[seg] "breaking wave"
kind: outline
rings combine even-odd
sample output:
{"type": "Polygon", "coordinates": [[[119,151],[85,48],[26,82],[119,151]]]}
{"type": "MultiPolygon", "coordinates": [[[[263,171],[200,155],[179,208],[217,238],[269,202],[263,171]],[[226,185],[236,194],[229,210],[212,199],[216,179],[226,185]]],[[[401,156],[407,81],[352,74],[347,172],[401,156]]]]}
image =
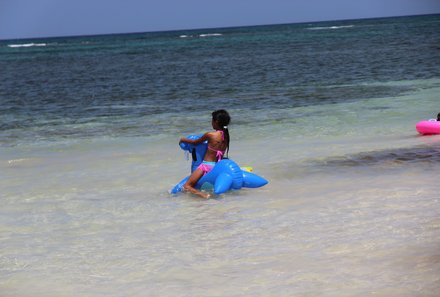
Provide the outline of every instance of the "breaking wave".
{"type": "Polygon", "coordinates": [[[335,26],[319,27],[315,27],[307,28],[307,30],[335,30],[340,29],[351,28],[355,26],[353,25],[346,25],[344,26],[335,26]]]}
{"type": "Polygon", "coordinates": [[[30,47],[43,47],[48,45],[45,43],[26,43],[24,44],[12,44],[6,45],[11,48],[30,47]]]}

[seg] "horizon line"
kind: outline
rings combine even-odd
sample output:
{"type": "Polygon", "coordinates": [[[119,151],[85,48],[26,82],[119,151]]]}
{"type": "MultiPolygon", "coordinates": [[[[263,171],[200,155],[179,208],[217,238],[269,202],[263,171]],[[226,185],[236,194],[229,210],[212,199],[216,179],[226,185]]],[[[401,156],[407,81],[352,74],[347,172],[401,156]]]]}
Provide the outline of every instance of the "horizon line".
{"type": "Polygon", "coordinates": [[[42,36],[34,37],[30,37],[8,38],[4,39],[0,38],[0,42],[11,41],[23,40],[46,39],[72,38],[91,37],[107,36],[118,35],[134,35],[138,34],[159,33],[186,31],[208,30],[221,29],[230,29],[237,28],[256,27],[269,26],[290,25],[296,24],[317,23],[343,21],[370,20],[375,19],[400,18],[422,16],[427,16],[440,15],[440,12],[436,13],[407,15],[379,16],[381,17],[350,18],[344,19],[337,19],[314,21],[306,21],[286,23],[274,23],[251,25],[226,26],[212,27],[206,27],[174,29],[161,30],[128,32],[106,33],[77,34],[67,35],[42,36]]]}

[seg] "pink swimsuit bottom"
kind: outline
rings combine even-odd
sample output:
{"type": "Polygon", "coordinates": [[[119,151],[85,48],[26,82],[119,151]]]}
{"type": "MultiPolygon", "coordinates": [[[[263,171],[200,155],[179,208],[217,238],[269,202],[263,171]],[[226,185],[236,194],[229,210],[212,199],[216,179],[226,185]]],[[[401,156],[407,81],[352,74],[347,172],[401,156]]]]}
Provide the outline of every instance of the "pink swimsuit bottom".
{"type": "Polygon", "coordinates": [[[197,168],[197,169],[201,169],[203,172],[203,174],[205,174],[211,171],[214,167],[216,163],[217,162],[213,162],[203,161],[197,168]]]}

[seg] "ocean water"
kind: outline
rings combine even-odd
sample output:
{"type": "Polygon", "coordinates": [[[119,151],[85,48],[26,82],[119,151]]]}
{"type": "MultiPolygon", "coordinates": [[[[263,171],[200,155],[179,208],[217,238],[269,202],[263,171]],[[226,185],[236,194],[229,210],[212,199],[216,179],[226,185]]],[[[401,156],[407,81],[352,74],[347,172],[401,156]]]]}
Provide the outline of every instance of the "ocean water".
{"type": "Polygon", "coordinates": [[[419,136],[414,127],[418,121],[435,117],[440,110],[440,15],[166,32],[0,41],[0,296],[87,296],[437,296],[440,289],[440,136],[419,136]],[[210,130],[210,112],[223,107],[232,115],[230,157],[243,166],[253,166],[254,172],[270,180],[267,186],[257,189],[246,189],[203,200],[185,194],[171,195],[167,192],[188,173],[191,165],[177,145],[180,137],[210,130]]]}

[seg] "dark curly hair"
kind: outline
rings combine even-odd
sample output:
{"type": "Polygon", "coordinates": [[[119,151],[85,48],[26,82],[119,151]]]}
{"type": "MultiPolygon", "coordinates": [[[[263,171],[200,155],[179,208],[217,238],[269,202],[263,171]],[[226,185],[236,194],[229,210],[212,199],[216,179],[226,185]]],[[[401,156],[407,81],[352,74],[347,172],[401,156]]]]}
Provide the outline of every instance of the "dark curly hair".
{"type": "Polygon", "coordinates": [[[224,158],[228,158],[230,139],[228,128],[231,118],[229,114],[226,110],[222,109],[212,112],[212,119],[217,122],[224,133],[226,145],[226,157],[224,158]]]}

